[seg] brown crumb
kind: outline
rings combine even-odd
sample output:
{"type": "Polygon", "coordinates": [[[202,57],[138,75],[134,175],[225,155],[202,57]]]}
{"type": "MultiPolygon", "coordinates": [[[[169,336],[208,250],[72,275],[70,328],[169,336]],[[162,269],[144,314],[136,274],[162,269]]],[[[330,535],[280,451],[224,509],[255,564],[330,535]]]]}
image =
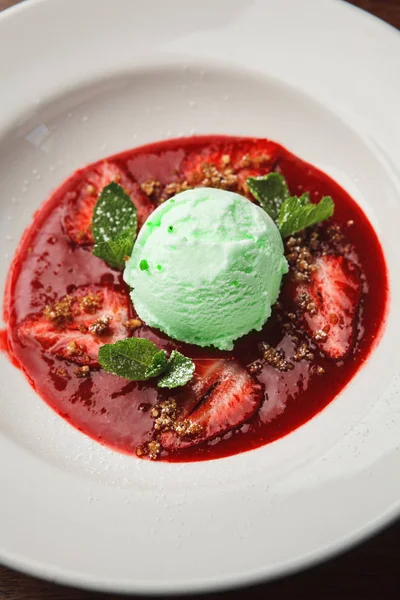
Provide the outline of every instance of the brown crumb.
{"type": "Polygon", "coordinates": [[[308,244],[315,249],[318,247],[318,237],[314,237],[311,243],[311,239],[314,234],[311,234],[310,238],[310,242],[306,239],[305,235],[301,233],[295,236],[290,236],[285,243],[285,254],[291,268],[297,281],[308,281],[311,273],[314,269],[314,258],[308,246],[308,244]]]}
{"type": "Polygon", "coordinates": [[[79,298],[79,302],[81,309],[85,312],[90,313],[94,313],[102,307],[103,301],[103,297],[101,293],[95,294],[89,292],[88,294],[79,298]]]}
{"type": "Polygon", "coordinates": [[[310,348],[306,342],[302,342],[297,348],[293,358],[296,362],[303,360],[311,361],[314,357],[314,355],[310,348]]]}
{"type": "Polygon", "coordinates": [[[96,319],[93,323],[89,325],[88,330],[92,333],[97,335],[101,335],[109,329],[110,322],[112,321],[112,316],[104,315],[96,319]]]}
{"type": "Polygon", "coordinates": [[[155,440],[153,440],[147,443],[147,453],[150,459],[153,460],[157,460],[161,452],[161,443],[155,440]]]}
{"type": "Polygon", "coordinates": [[[192,188],[185,179],[184,181],[180,181],[172,182],[166,185],[162,194],[161,199],[162,202],[177,194],[192,188]]]}
{"type": "Polygon", "coordinates": [[[261,362],[259,361],[255,361],[249,365],[248,368],[249,373],[253,375],[258,375],[262,372],[263,366],[261,362]]]}
{"type": "Polygon", "coordinates": [[[265,153],[259,155],[253,156],[247,155],[247,154],[243,156],[240,162],[240,168],[257,167],[261,166],[263,164],[269,163],[271,160],[271,155],[265,153]]]}
{"type": "Polygon", "coordinates": [[[313,336],[316,341],[320,341],[324,342],[326,341],[328,336],[327,334],[328,333],[323,330],[317,330],[313,336]]]}
{"type": "Polygon", "coordinates": [[[142,457],[148,455],[151,460],[157,460],[161,452],[162,448],[161,443],[156,440],[152,440],[140,446],[137,446],[135,450],[137,456],[142,457]]]}
{"type": "Polygon", "coordinates": [[[231,167],[224,167],[221,171],[213,164],[206,163],[202,166],[203,178],[199,185],[206,187],[210,187],[228,190],[234,190],[237,185],[237,176],[231,167]]]}
{"type": "Polygon", "coordinates": [[[88,365],[82,365],[84,366],[80,366],[75,369],[74,374],[79,378],[85,378],[89,376],[90,376],[90,369],[88,365]]]}
{"type": "Polygon", "coordinates": [[[200,425],[194,422],[189,419],[186,419],[175,425],[174,429],[176,433],[179,437],[189,438],[193,438],[199,436],[203,431],[203,427],[200,425]]]}
{"type": "Polygon", "coordinates": [[[125,328],[132,332],[142,326],[142,321],[138,319],[133,318],[124,322],[124,324],[123,324],[125,328]]]}
{"type": "Polygon", "coordinates": [[[300,309],[303,313],[308,313],[311,315],[315,315],[317,312],[317,308],[316,304],[312,301],[309,295],[305,292],[302,292],[304,293],[301,293],[299,298],[298,305],[300,309]]]}
{"type": "Polygon", "coordinates": [[[43,313],[45,317],[54,322],[59,326],[62,326],[73,319],[72,309],[73,299],[71,296],[67,295],[62,300],[58,301],[52,305],[47,305],[44,310],[43,313]]]}
{"type": "Polygon", "coordinates": [[[316,232],[312,232],[309,239],[309,245],[312,250],[316,250],[319,249],[320,245],[319,234],[316,232]]]}
{"type": "Polygon", "coordinates": [[[336,224],[334,224],[327,229],[327,233],[329,237],[329,241],[332,243],[337,243],[335,244],[342,243],[344,239],[344,237],[340,225],[336,224]]]}
{"type": "Polygon", "coordinates": [[[66,352],[67,356],[73,357],[77,357],[82,356],[85,352],[85,348],[74,340],[73,339],[66,347],[66,352]]]}
{"type": "Polygon", "coordinates": [[[173,429],[176,421],[179,415],[179,409],[176,400],[173,398],[168,398],[155,405],[151,411],[151,416],[154,420],[154,429],[157,431],[165,431],[173,429]]]}
{"type": "Polygon", "coordinates": [[[261,352],[262,350],[264,360],[271,366],[277,369],[282,372],[285,372],[294,368],[294,365],[286,359],[283,350],[274,348],[265,342],[261,342],[261,352]]]}
{"type": "Polygon", "coordinates": [[[68,373],[65,367],[60,366],[58,367],[57,368],[55,372],[56,374],[57,375],[64,378],[68,377],[68,373]]]}
{"type": "Polygon", "coordinates": [[[150,198],[157,203],[160,199],[162,191],[162,185],[160,181],[152,179],[153,180],[148,180],[142,183],[140,187],[143,192],[150,198]]]}

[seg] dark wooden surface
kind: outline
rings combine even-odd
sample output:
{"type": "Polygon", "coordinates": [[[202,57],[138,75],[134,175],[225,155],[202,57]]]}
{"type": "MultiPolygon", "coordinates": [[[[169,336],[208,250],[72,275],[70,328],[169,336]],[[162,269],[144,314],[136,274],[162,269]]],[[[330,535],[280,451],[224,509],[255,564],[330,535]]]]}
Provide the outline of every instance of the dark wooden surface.
{"type": "MultiPolygon", "coordinates": [[[[377,599],[388,600],[400,598],[400,520],[391,527],[347,553],[304,572],[270,583],[221,594],[208,595],[206,599],[219,598],[223,600],[293,599],[300,600],[373,600],[377,599]]],[[[117,600],[125,597],[115,595],[107,595],[77,590],[38,580],[0,566],[0,600],[101,600],[117,600]]],[[[400,0],[352,0],[351,3],[372,13],[400,29],[400,0]]],[[[0,10],[16,4],[19,0],[0,0],[0,10]]],[[[400,67],[397,76],[400,77],[400,67]]],[[[299,2],[303,0],[292,0],[299,2]]]]}

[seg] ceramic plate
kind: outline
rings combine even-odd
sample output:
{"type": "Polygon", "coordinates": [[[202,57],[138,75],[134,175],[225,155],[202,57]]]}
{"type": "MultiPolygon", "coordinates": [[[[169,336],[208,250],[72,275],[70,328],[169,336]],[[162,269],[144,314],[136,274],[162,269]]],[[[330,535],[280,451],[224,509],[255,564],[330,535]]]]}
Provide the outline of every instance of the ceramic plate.
{"type": "Polygon", "coordinates": [[[398,340],[400,336],[400,271],[398,267],[400,140],[398,58],[400,54],[400,35],[392,28],[343,2],[328,0],[205,0],[201,2],[145,0],[31,0],[0,14],[0,74],[2,83],[0,121],[1,288],[19,238],[43,200],[74,168],[124,149],[163,138],[204,133],[241,134],[272,138],[334,177],[363,207],[380,237],[387,260],[392,294],[386,329],[372,356],[336,400],[306,425],[274,443],[243,454],[212,461],[187,464],[152,463],[116,453],[90,440],[63,421],[37,396],[23,375],[1,354],[0,451],[0,560],[9,566],[56,581],[103,590],[156,593],[210,590],[269,579],[309,565],[351,546],[400,514],[400,417],[398,340]]]}

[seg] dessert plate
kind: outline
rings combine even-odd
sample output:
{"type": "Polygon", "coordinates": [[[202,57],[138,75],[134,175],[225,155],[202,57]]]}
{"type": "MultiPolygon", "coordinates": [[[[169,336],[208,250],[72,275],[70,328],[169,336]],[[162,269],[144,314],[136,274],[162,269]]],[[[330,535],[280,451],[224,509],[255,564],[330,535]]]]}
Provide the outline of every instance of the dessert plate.
{"type": "Polygon", "coordinates": [[[336,399],[308,423],[272,444],[222,459],[189,463],[154,463],[117,453],[92,441],[63,421],[41,400],[3,352],[0,359],[2,381],[0,411],[0,531],[0,562],[32,574],[79,586],[119,592],[170,593],[221,589],[274,577],[308,566],[350,546],[400,515],[399,453],[400,418],[397,343],[400,332],[400,274],[397,263],[397,244],[400,215],[398,84],[395,78],[400,42],[398,32],[347,4],[331,0],[205,1],[189,6],[183,1],[96,0],[32,0],[0,14],[0,71],[3,84],[0,117],[1,289],[20,237],[43,200],[71,172],[82,165],[133,146],[179,136],[214,133],[266,137],[275,140],[332,176],[355,198],[369,218],[379,236],[387,260],[391,298],[385,330],[365,365],[336,399]]]}

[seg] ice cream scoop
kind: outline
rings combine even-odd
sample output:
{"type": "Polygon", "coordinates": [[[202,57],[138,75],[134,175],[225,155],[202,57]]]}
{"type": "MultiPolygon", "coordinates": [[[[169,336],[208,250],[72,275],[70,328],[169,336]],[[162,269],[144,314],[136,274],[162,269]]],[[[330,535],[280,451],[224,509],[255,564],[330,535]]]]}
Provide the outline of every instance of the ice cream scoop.
{"type": "Polygon", "coordinates": [[[281,236],[274,222],[263,209],[238,194],[214,188],[196,188],[178,194],[161,205],[151,214],[141,229],[124,272],[124,279],[132,289],[131,298],[139,316],[147,325],[160,329],[174,339],[201,346],[214,346],[222,350],[231,350],[235,340],[253,330],[260,330],[270,315],[272,306],[278,298],[283,273],[287,273],[287,263],[284,256],[281,236]]]}

